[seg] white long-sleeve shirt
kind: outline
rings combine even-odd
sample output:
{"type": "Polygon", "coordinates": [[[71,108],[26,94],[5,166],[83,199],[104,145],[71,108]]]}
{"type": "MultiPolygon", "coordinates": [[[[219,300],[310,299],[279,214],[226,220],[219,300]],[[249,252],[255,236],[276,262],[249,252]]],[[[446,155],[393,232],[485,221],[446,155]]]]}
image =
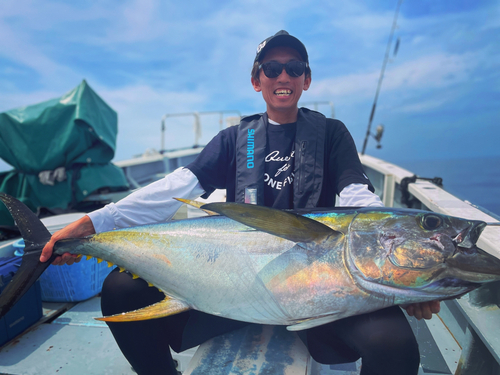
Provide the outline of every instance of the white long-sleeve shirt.
{"type": "MultiPolygon", "coordinates": [[[[111,203],[100,209],[88,214],[97,233],[115,229],[167,221],[171,219],[182,203],[172,198],[196,199],[205,193],[197,178],[189,169],[179,168],[164,178],[138,190],[116,203],[111,203]]],[[[383,206],[380,198],[368,189],[368,185],[362,184],[350,184],[341,191],[339,201],[339,206],[356,206],[360,207],[371,206],[383,206]]]]}

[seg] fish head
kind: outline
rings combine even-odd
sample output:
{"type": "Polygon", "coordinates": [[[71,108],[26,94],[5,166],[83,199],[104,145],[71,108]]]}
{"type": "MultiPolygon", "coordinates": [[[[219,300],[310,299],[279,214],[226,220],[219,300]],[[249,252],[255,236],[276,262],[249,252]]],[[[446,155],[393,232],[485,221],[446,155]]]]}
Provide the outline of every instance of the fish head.
{"type": "Polygon", "coordinates": [[[349,229],[349,244],[346,254],[346,260],[350,273],[358,284],[373,291],[383,286],[391,287],[391,293],[411,298],[417,294],[441,299],[461,295],[478,287],[484,283],[500,279],[500,260],[477,247],[476,243],[486,225],[483,221],[469,220],[426,211],[414,210],[385,211],[361,211],[352,222],[349,229]]]}

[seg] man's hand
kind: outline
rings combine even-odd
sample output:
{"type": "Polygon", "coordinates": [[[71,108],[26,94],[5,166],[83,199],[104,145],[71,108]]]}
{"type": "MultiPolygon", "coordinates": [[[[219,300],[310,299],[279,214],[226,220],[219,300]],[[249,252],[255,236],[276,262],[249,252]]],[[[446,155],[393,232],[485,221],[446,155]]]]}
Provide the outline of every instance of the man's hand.
{"type": "Polygon", "coordinates": [[[428,320],[432,318],[432,315],[440,312],[440,301],[432,301],[428,302],[417,303],[403,306],[402,306],[407,312],[409,316],[414,316],[417,320],[421,320],[423,318],[428,320]]]}
{"type": "MultiPolygon", "coordinates": [[[[51,258],[54,244],[59,240],[70,238],[78,238],[96,233],[90,217],[86,215],[85,216],[61,229],[53,234],[49,242],[44,247],[40,259],[41,262],[45,262],[51,258]]],[[[54,265],[62,265],[66,264],[70,265],[81,260],[81,256],[69,253],[65,253],[61,256],[59,256],[51,263],[54,265]]]]}

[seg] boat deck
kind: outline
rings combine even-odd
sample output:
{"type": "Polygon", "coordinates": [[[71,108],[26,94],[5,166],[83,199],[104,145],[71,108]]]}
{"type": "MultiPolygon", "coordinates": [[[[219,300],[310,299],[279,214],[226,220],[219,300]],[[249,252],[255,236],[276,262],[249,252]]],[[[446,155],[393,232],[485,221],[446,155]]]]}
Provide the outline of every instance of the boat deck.
{"type": "MultiPolygon", "coordinates": [[[[43,303],[43,318],[28,330],[0,348],[0,375],[36,375],[41,374],[76,375],[80,374],[93,375],[131,375],[136,374],[121,353],[106,324],[92,319],[100,315],[100,297],[95,297],[80,303],[43,303]]],[[[282,327],[266,326],[256,337],[256,332],[248,332],[244,329],[205,343],[198,351],[194,348],[182,353],[173,353],[174,358],[179,362],[178,370],[187,375],[248,374],[269,373],[269,364],[277,365],[279,360],[269,355],[276,343],[276,335],[281,336],[278,340],[287,340],[294,349],[290,351],[293,357],[288,370],[280,373],[294,375],[357,375],[361,366],[360,362],[332,366],[320,365],[310,358],[299,339],[282,327]],[[223,367],[206,365],[215,363],[216,357],[219,361],[223,353],[227,360],[223,367]],[[242,359],[247,363],[248,371],[242,371],[242,359]],[[248,358],[253,358],[252,364],[248,366],[248,358]],[[206,372],[207,368],[211,368],[210,374],[206,372]]],[[[424,322],[409,318],[420,345],[422,364],[419,375],[453,374],[457,366],[461,349],[442,323],[438,315],[431,320],[424,322]]]]}
{"type": "MultiPolygon", "coordinates": [[[[123,375],[136,374],[122,354],[113,338],[109,329],[105,323],[92,319],[101,315],[100,308],[100,297],[95,297],[80,303],[43,303],[43,318],[36,324],[22,334],[0,348],[0,374],[18,375],[53,374],[123,375]]],[[[193,349],[182,354],[174,353],[179,364],[179,369],[185,369],[195,350],[193,349]]]]}

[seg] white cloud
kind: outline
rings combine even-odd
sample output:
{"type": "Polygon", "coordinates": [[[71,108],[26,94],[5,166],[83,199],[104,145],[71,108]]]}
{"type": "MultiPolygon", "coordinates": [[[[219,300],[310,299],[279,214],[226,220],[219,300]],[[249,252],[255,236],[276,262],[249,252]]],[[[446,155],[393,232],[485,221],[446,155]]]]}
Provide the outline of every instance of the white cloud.
{"type": "Polygon", "coordinates": [[[80,77],[74,73],[73,69],[60,64],[49,57],[42,51],[40,47],[30,41],[28,33],[19,32],[15,31],[0,19],[0,34],[3,38],[0,38],[0,55],[6,59],[12,61],[20,65],[36,71],[41,78],[44,84],[52,84],[56,81],[79,79],[80,77]]]}
{"type": "MultiPolygon", "coordinates": [[[[478,59],[470,54],[448,54],[440,53],[432,55],[424,56],[394,66],[388,65],[382,84],[382,92],[400,92],[404,96],[409,92],[417,90],[430,90],[448,87],[467,82],[470,78],[470,74],[477,64],[478,59]]],[[[352,74],[321,80],[312,84],[310,94],[316,98],[348,96],[355,101],[361,101],[374,96],[380,75],[380,71],[374,71],[367,73],[352,74]]]]}
{"type": "Polygon", "coordinates": [[[391,106],[392,112],[405,113],[420,113],[431,110],[434,110],[441,107],[447,103],[451,101],[451,97],[448,96],[444,97],[434,97],[430,99],[419,101],[409,104],[398,106],[391,106]]]}
{"type": "Polygon", "coordinates": [[[470,71],[476,66],[476,60],[474,54],[467,53],[463,54],[447,54],[441,53],[428,56],[423,56],[414,60],[403,63],[393,69],[387,71],[386,78],[387,85],[386,88],[390,90],[399,89],[405,89],[440,88],[466,81],[468,79],[470,71]]]}
{"type": "Polygon", "coordinates": [[[375,33],[387,37],[389,29],[392,24],[394,16],[393,12],[387,12],[377,13],[371,12],[365,9],[360,9],[355,13],[347,16],[339,17],[334,17],[331,24],[336,28],[347,32],[356,34],[364,37],[371,36],[375,33]]]}
{"type": "MultiPolygon", "coordinates": [[[[35,91],[27,93],[25,92],[2,92],[0,89],[0,112],[2,112],[21,107],[43,102],[52,99],[62,96],[65,92],[60,92],[55,91],[48,89],[43,90],[35,91]]],[[[75,86],[80,82],[76,82],[75,86]]],[[[66,92],[70,90],[70,87],[66,92]]]]}
{"type": "MultiPolygon", "coordinates": [[[[138,154],[143,152],[148,148],[160,149],[160,126],[162,116],[168,113],[181,113],[195,111],[204,105],[207,99],[206,95],[196,92],[178,92],[158,90],[146,85],[136,85],[112,89],[96,86],[95,89],[102,98],[118,113],[119,131],[117,141],[117,158],[122,159],[128,157],[132,154],[138,154]]],[[[167,132],[166,147],[171,148],[191,146],[193,138],[192,131],[176,127],[175,122],[168,125],[167,132]]]]}
{"type": "MultiPolygon", "coordinates": [[[[261,110],[265,107],[260,95],[253,92],[249,82],[249,73],[257,43],[282,28],[296,34],[306,43],[312,60],[313,83],[303,100],[332,100],[339,104],[339,112],[348,107],[353,124],[360,116],[365,123],[365,107],[374,97],[383,56],[394,14],[390,6],[359,0],[345,2],[309,1],[300,2],[252,0],[207,3],[200,1],[184,2],[145,0],[87,2],[25,1],[4,0],[0,6],[0,58],[9,63],[0,67],[0,111],[35,103],[60,96],[74,87],[84,78],[119,113],[118,151],[121,159],[159,144],[159,126],[162,114],[199,110],[238,109],[245,113],[261,110]],[[25,77],[33,77],[31,84],[25,77]]],[[[403,3],[396,34],[402,38],[399,54],[388,66],[382,87],[381,105],[404,114],[434,110],[453,102],[479,79],[497,83],[500,59],[494,32],[499,28],[498,5],[493,12],[486,4],[476,11],[425,16],[410,14],[403,3]]],[[[187,123],[168,135],[173,145],[192,142],[191,124],[187,123]]]]}

